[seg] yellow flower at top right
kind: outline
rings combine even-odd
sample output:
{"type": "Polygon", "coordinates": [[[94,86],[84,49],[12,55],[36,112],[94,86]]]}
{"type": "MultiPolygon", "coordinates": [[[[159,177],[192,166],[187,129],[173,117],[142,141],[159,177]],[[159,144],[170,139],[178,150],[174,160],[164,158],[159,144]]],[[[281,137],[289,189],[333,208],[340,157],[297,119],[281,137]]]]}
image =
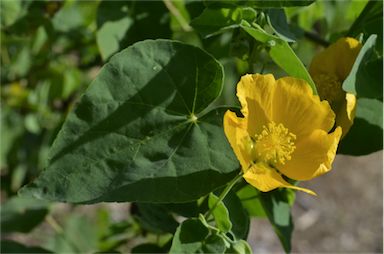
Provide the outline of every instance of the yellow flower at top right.
{"type": "Polygon", "coordinates": [[[348,38],[341,38],[323,51],[316,55],[311,62],[309,70],[311,76],[315,83],[320,98],[328,101],[332,109],[336,115],[336,126],[340,126],[342,129],[342,138],[346,135],[353,123],[356,106],[356,99],[355,95],[345,92],[342,88],[343,81],[346,79],[350,72],[358,54],[362,46],[360,42],[353,38],[346,37],[348,38]]]}

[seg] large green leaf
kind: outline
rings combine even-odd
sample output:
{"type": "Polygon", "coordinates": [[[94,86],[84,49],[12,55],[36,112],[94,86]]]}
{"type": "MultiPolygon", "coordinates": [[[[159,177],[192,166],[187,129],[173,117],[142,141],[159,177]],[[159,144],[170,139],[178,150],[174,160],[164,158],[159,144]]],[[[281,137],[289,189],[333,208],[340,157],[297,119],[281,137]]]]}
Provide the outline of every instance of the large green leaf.
{"type": "Polygon", "coordinates": [[[105,65],[83,96],[75,109],[68,117],[51,148],[48,166],[36,180],[21,190],[21,194],[52,200],[71,202],[131,201],[152,202],[184,202],[194,200],[208,193],[229,181],[235,175],[238,163],[224,135],[222,124],[224,109],[206,109],[221,92],[223,79],[223,70],[221,65],[212,57],[200,49],[189,45],[167,40],[148,41],[140,42],[113,56],[109,63],[105,65]]]}
{"type": "Polygon", "coordinates": [[[317,93],[316,87],[311,77],[305,67],[301,61],[294,52],[287,42],[275,36],[271,35],[267,33],[261,28],[256,26],[252,27],[248,24],[246,22],[242,22],[241,27],[256,40],[267,45],[269,54],[275,63],[282,68],[285,72],[291,76],[302,79],[308,82],[308,83],[312,89],[314,94],[318,94],[317,93]]]}
{"type": "Polygon", "coordinates": [[[48,212],[48,203],[44,201],[28,198],[19,197],[15,196],[3,204],[1,208],[1,224],[2,233],[19,232],[25,233],[29,232],[43,221],[48,212]]]}
{"type": "Polygon", "coordinates": [[[137,212],[135,215],[136,219],[140,222],[142,228],[158,234],[165,233],[170,233],[174,234],[178,225],[178,224],[165,205],[158,204],[142,203],[136,203],[133,205],[137,206],[137,212]]]}
{"type": "Polygon", "coordinates": [[[373,152],[378,151],[383,149],[383,102],[375,99],[359,98],[357,101],[356,118],[354,119],[354,123],[345,138],[341,142],[338,149],[338,153],[344,154],[355,155],[364,155],[369,154],[373,152]]]}
{"type": "Polygon", "coordinates": [[[198,204],[198,200],[196,201],[184,203],[174,203],[166,204],[167,209],[172,212],[182,216],[185,217],[197,217],[200,212],[204,212],[205,211],[201,211],[201,209],[198,204]]]}
{"type": "Polygon", "coordinates": [[[371,35],[365,43],[358,55],[350,73],[346,79],[343,83],[343,89],[348,92],[352,93],[360,97],[364,97],[382,99],[383,97],[383,79],[382,75],[383,65],[383,59],[378,57],[375,50],[377,35],[371,35]]]}

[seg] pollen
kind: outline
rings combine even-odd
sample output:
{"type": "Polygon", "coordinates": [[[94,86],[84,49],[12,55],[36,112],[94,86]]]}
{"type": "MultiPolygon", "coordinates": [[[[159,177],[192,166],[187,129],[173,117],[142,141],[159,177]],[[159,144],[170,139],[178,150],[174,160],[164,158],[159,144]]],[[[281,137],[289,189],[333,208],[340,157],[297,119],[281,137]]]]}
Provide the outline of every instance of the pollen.
{"type": "Polygon", "coordinates": [[[340,80],[335,76],[334,75],[322,74],[318,74],[320,75],[315,75],[313,78],[317,88],[319,95],[321,99],[326,100],[331,104],[332,104],[341,100],[344,98],[344,93],[342,89],[342,84],[340,80]]]}
{"type": "Polygon", "coordinates": [[[295,149],[295,144],[296,136],[292,133],[282,124],[277,124],[271,121],[266,127],[264,124],[262,131],[249,139],[246,146],[254,162],[264,162],[273,166],[286,164],[284,163],[291,159],[291,155],[295,149]]]}

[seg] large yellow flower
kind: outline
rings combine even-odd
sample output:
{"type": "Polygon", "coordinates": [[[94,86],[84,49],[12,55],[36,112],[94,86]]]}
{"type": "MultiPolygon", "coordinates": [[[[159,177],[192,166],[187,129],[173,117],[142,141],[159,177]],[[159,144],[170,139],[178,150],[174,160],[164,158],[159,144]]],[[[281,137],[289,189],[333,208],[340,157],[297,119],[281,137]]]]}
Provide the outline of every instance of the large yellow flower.
{"type": "Polygon", "coordinates": [[[331,169],[331,165],[334,159],[341,134],[340,126],[332,133],[328,133],[334,125],[335,116],[327,101],[320,101],[319,97],[312,94],[312,90],[305,81],[291,77],[287,77],[275,80],[273,75],[248,74],[242,77],[237,86],[237,95],[241,104],[243,117],[237,117],[234,112],[227,111],[224,117],[224,131],[242,167],[244,179],[258,189],[265,192],[280,187],[285,187],[304,191],[314,195],[312,191],[292,185],[285,180],[283,176],[296,180],[308,180],[325,173],[331,169]]]}
{"type": "Polygon", "coordinates": [[[310,66],[309,71],[316,85],[320,98],[329,102],[336,115],[336,125],[341,126],[344,137],[352,125],[355,114],[356,104],[356,99],[355,95],[343,91],[342,84],[350,72],[358,54],[362,46],[360,42],[352,38],[342,38],[314,57],[310,66]]]}

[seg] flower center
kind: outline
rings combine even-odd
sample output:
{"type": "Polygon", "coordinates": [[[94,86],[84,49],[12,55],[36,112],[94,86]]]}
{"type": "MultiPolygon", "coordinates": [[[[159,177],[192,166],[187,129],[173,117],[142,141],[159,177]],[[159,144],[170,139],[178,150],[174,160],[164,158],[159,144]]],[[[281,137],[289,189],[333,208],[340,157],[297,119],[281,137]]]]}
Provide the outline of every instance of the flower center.
{"type": "Polygon", "coordinates": [[[326,100],[331,104],[338,101],[343,99],[344,95],[344,91],[342,89],[342,84],[338,78],[336,76],[332,75],[325,74],[321,74],[313,77],[315,83],[320,97],[321,99],[326,100]]]}
{"type": "Polygon", "coordinates": [[[285,164],[286,161],[291,159],[291,155],[296,148],[294,142],[296,139],[296,135],[290,133],[288,129],[284,127],[281,123],[276,125],[273,121],[266,126],[264,125],[262,130],[260,134],[257,134],[249,139],[247,146],[247,149],[251,155],[253,161],[257,162],[261,161],[274,166],[278,164],[281,165],[285,164]]]}

